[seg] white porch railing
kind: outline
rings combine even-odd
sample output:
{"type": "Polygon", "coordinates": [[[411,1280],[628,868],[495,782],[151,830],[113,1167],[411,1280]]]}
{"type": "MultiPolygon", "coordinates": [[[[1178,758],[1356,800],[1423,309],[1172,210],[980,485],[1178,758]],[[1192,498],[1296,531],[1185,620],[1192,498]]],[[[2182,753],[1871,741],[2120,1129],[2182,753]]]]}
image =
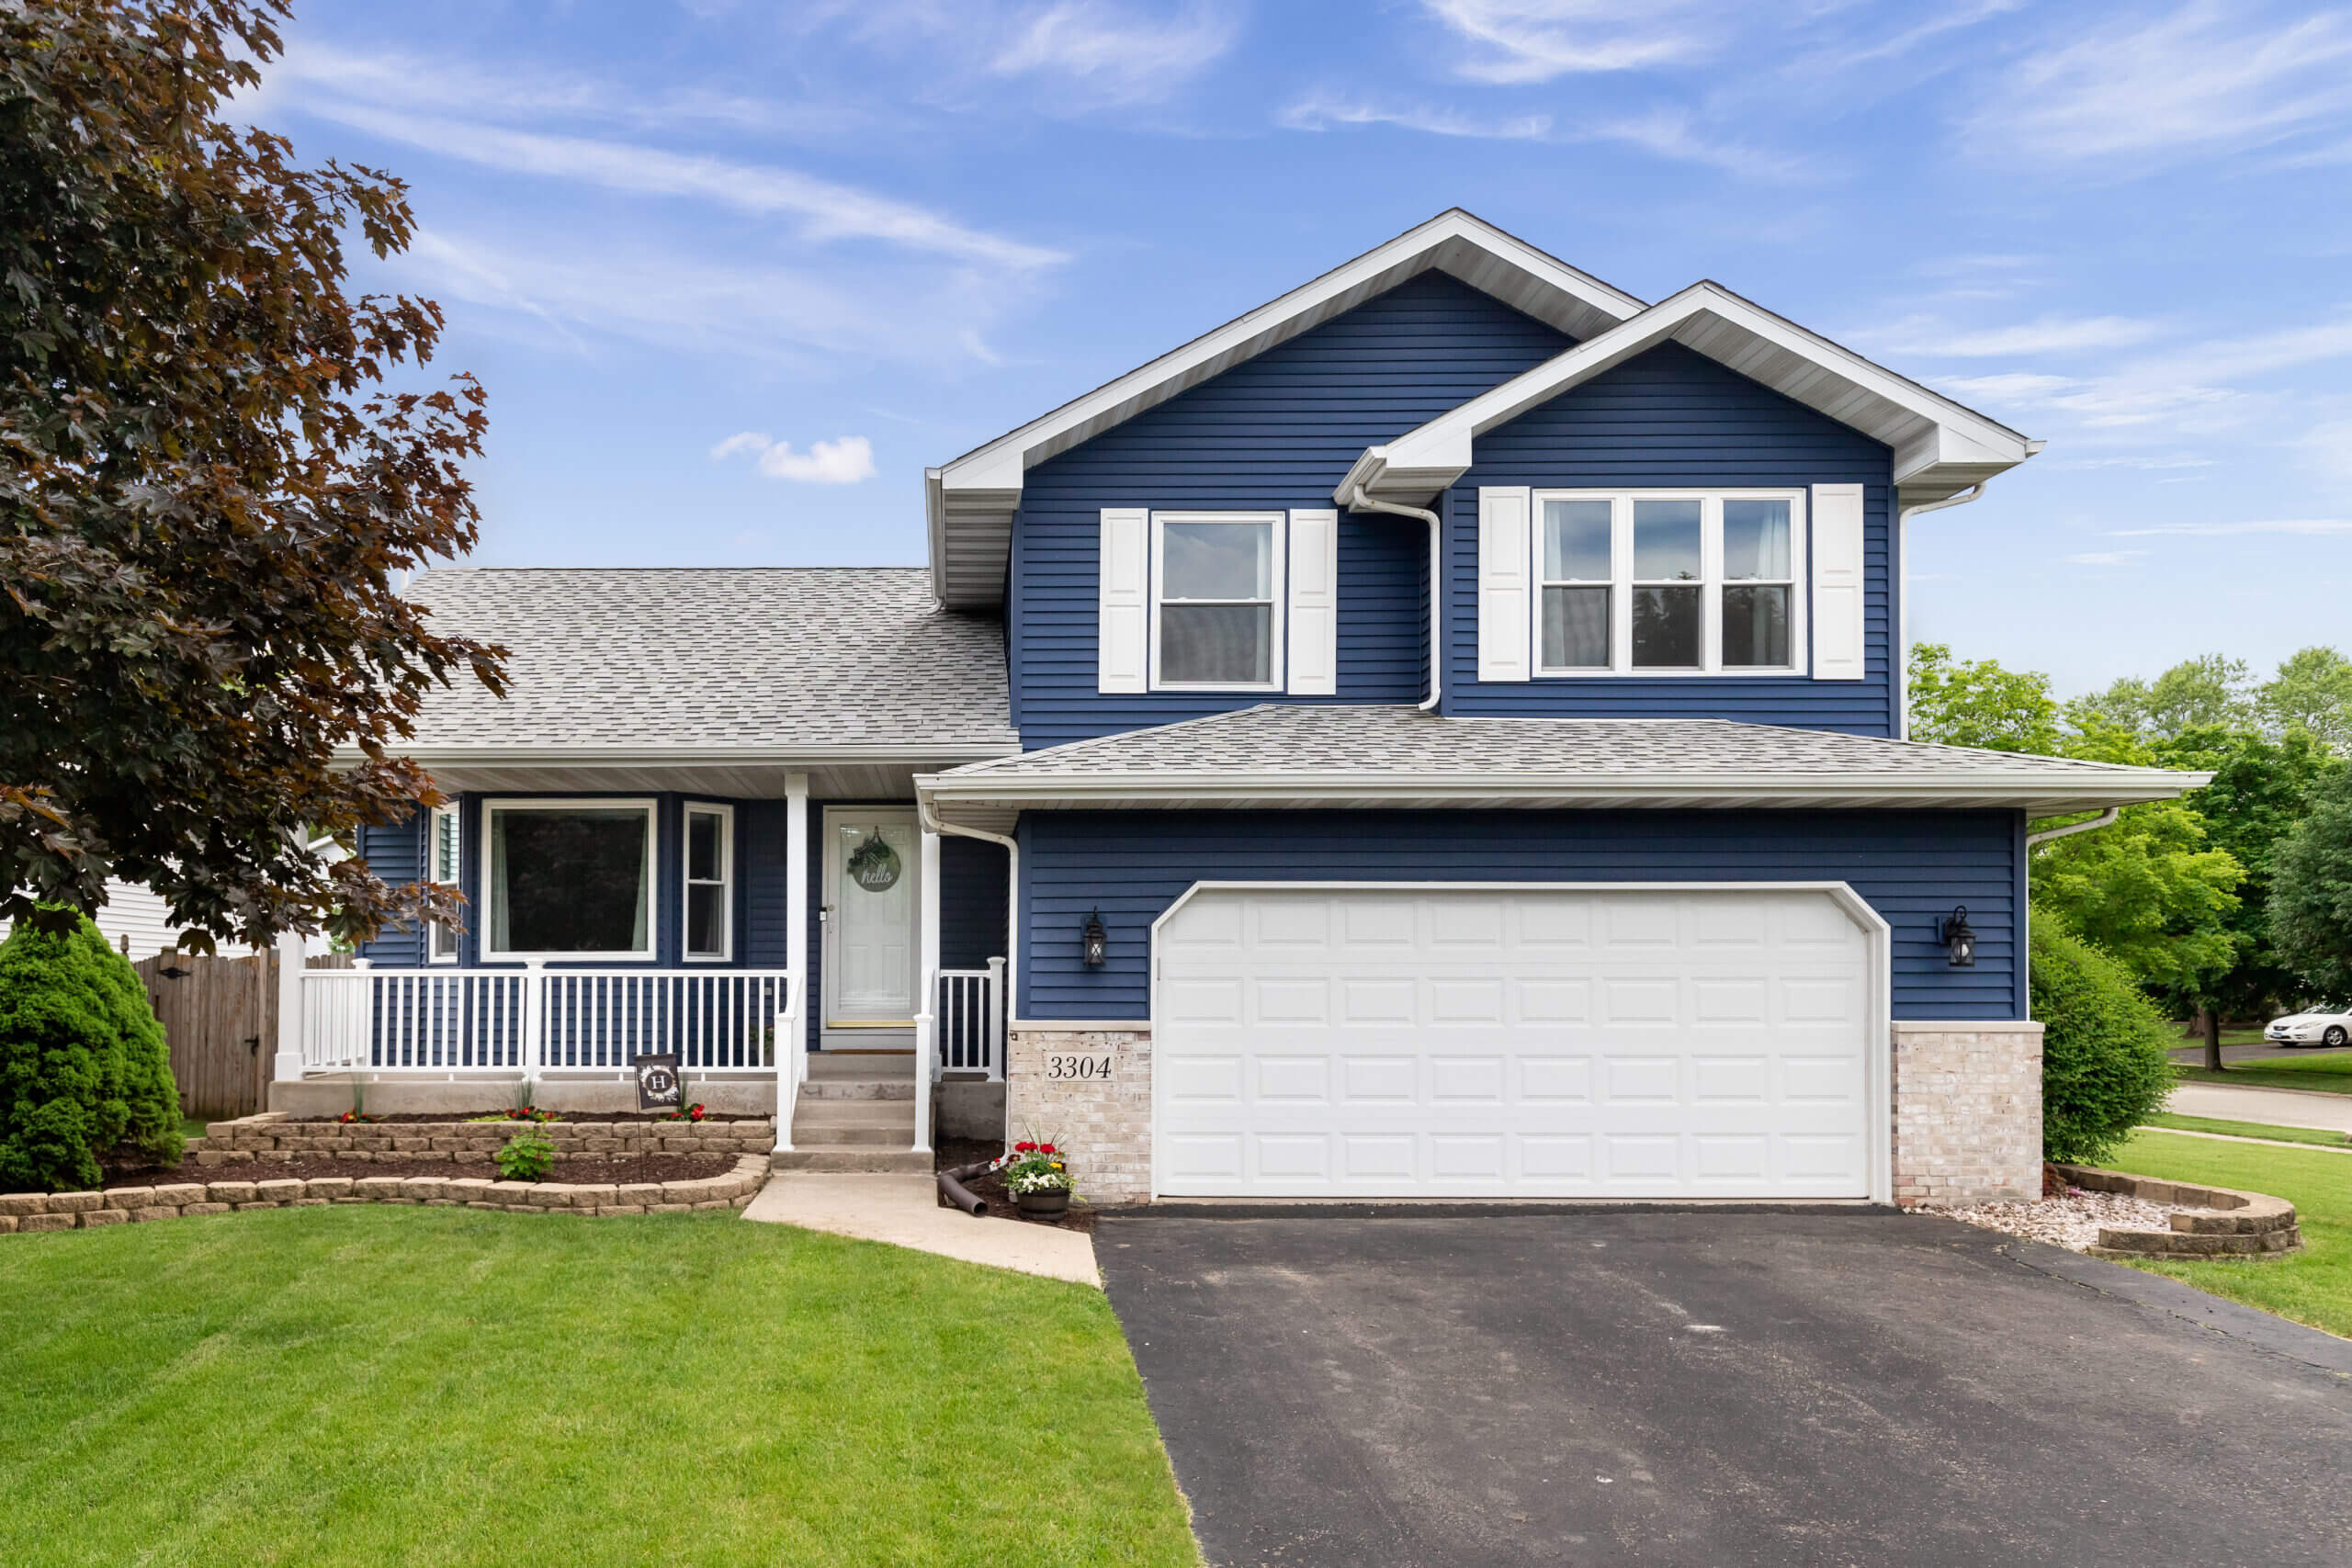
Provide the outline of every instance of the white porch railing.
{"type": "Polygon", "coordinates": [[[796,1038],[797,995],[788,972],[778,970],[549,969],[535,964],[522,970],[455,968],[311,970],[302,974],[300,1046],[304,1070],[450,1075],[554,1071],[627,1073],[639,1055],[676,1054],[684,1069],[754,1071],[791,1065],[796,1078],[806,1071],[796,1038]]]}
{"type": "Polygon", "coordinates": [[[939,971],[934,1002],[939,1066],[949,1072],[984,1071],[992,1081],[1003,1076],[1005,959],[991,958],[986,969],[939,971]]]}

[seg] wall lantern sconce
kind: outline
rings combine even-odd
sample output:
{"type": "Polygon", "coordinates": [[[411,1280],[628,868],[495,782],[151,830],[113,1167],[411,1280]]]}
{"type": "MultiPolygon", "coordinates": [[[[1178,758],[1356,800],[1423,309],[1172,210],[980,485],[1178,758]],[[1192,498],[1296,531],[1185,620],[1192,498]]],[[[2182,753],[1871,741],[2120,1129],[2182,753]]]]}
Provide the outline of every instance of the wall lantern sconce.
{"type": "Polygon", "coordinates": [[[1950,965],[1955,967],[1974,966],[1976,934],[1969,924],[1965,906],[1958,906],[1941,924],[1939,936],[1948,946],[1950,965]]]}
{"type": "Polygon", "coordinates": [[[1083,963],[1088,968],[1099,968],[1107,963],[1107,932],[1098,911],[1090,914],[1082,929],[1081,936],[1083,963]]]}

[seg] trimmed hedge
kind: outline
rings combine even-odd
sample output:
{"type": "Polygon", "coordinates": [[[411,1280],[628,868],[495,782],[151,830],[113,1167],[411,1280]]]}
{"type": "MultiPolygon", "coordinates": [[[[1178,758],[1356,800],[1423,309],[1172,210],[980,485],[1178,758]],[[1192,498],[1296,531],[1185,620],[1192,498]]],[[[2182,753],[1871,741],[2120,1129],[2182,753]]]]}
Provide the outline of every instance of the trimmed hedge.
{"type": "Polygon", "coordinates": [[[2173,1032],[2122,964],[2073,931],[2060,916],[2038,907],[2032,910],[2030,949],[2030,983],[2032,1015],[2044,1023],[2043,1114],[2045,1159],[2065,1163],[2096,1164],[2161,1105],[2177,1079],[2167,1054],[2173,1032]]]}
{"type": "Polygon", "coordinates": [[[85,916],[72,932],[47,933],[21,921],[0,947],[0,1190],[85,1190],[99,1186],[101,1156],[125,1145],[155,1165],[177,1164],[183,1150],[178,1101],[164,1032],[131,966],[85,916]]]}

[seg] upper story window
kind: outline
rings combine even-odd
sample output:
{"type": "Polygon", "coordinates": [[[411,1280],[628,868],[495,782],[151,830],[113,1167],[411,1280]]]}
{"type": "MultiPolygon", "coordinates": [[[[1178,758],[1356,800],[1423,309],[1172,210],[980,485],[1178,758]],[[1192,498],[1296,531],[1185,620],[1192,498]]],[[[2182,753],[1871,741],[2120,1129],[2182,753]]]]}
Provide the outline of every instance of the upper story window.
{"type": "Polygon", "coordinates": [[[494,800],[485,803],[484,956],[489,958],[644,959],[652,958],[652,890],[655,884],[654,804],[650,800],[494,800]]]}
{"type": "Polygon", "coordinates": [[[684,881],[685,956],[691,960],[724,960],[731,957],[731,846],[732,807],[719,805],[688,805],[684,816],[684,881]]]}
{"type": "MultiPolygon", "coordinates": [[[[427,881],[455,887],[460,881],[460,817],[456,807],[437,807],[430,810],[427,825],[427,881]]],[[[456,923],[435,920],[428,924],[428,958],[435,963],[454,963],[458,957],[459,929],[456,923]]]]}
{"type": "Polygon", "coordinates": [[[1793,672],[1802,646],[1803,497],[1795,491],[1694,492],[1537,491],[1533,530],[1537,673],[1545,675],[1793,672]]]}
{"type": "Polygon", "coordinates": [[[1282,681],[1283,596],[1282,592],[1283,513],[1152,513],[1152,685],[1164,688],[1275,689],[1282,681]]]}

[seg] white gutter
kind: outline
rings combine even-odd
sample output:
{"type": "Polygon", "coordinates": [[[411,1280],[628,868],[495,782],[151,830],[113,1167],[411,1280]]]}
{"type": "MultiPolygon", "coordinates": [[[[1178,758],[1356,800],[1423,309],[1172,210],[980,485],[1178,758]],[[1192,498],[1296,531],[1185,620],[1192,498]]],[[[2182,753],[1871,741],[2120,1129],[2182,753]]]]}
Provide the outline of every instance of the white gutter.
{"type": "MultiPolygon", "coordinates": [[[[788,749],[701,745],[636,747],[519,745],[485,742],[421,747],[386,746],[387,753],[427,764],[434,761],[524,765],[664,766],[798,766],[816,763],[905,761],[910,763],[989,761],[1022,755],[1018,743],[903,744],[893,743],[806,746],[788,749]]],[[[357,762],[364,754],[356,747],[338,747],[333,757],[337,763],[357,762]]]]}
{"type": "Polygon", "coordinates": [[[2109,807],[2095,818],[2054,829],[2028,834],[2025,844],[2029,850],[2041,843],[2074,835],[2098,829],[2112,825],[2118,818],[2120,807],[2109,807]]]}
{"type": "Polygon", "coordinates": [[[1356,483],[1346,502],[1349,511],[1379,513],[1412,517],[1424,521],[1430,528],[1430,604],[1429,634],[1430,688],[1428,695],[1418,705],[1419,711],[1433,711],[1442,698],[1442,528],[1440,514],[1435,511],[1371,498],[1362,483],[1356,483]]]}

